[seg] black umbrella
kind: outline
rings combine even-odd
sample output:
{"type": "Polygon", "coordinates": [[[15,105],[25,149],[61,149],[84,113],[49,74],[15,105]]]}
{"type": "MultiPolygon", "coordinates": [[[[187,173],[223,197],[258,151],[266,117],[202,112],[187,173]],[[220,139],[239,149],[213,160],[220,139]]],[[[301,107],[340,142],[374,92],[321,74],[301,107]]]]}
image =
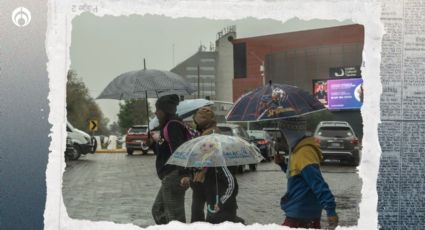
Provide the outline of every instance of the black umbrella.
{"type": "MultiPolygon", "coordinates": [[[[158,98],[165,95],[175,94],[180,95],[189,95],[195,91],[191,84],[177,74],[167,71],[151,69],[146,69],[127,72],[120,75],[110,82],[108,85],[96,99],[113,99],[117,100],[140,99],[146,98],[146,110],[149,124],[148,102],[147,101],[148,98],[158,98]]],[[[148,128],[148,136],[150,133],[149,126],[148,128]]]]}

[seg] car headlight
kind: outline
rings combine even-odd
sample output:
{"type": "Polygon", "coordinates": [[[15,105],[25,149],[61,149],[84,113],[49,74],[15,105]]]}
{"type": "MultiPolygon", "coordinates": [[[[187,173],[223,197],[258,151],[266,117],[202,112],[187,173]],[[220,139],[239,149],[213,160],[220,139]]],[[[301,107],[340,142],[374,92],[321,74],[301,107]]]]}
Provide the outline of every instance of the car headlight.
{"type": "Polygon", "coordinates": [[[68,145],[72,145],[72,140],[69,138],[66,139],[66,144],[68,145]]]}

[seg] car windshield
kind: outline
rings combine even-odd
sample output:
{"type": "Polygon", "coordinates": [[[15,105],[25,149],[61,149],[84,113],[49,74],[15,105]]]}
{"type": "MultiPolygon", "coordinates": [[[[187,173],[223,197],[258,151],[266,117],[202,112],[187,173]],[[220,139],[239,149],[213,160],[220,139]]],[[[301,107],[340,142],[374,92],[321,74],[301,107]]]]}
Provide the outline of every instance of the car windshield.
{"type": "Polygon", "coordinates": [[[321,127],[318,132],[317,134],[318,136],[329,137],[344,138],[353,136],[353,133],[349,127],[321,127]]]}
{"type": "Polygon", "coordinates": [[[277,140],[277,139],[282,137],[281,132],[278,130],[267,130],[267,132],[273,139],[277,140]]]}
{"type": "Polygon", "coordinates": [[[238,127],[234,129],[235,135],[239,136],[244,139],[248,140],[249,139],[249,135],[247,133],[243,128],[239,127],[238,127]]]}
{"type": "Polygon", "coordinates": [[[146,133],[147,129],[147,127],[132,127],[129,131],[128,133],[131,134],[141,134],[146,133]]]}
{"type": "Polygon", "coordinates": [[[226,135],[233,136],[232,129],[229,127],[218,127],[220,131],[220,134],[226,135]]]}
{"type": "Polygon", "coordinates": [[[268,137],[267,133],[259,131],[251,131],[249,134],[249,135],[254,137],[256,139],[268,139],[267,135],[268,137]]]}

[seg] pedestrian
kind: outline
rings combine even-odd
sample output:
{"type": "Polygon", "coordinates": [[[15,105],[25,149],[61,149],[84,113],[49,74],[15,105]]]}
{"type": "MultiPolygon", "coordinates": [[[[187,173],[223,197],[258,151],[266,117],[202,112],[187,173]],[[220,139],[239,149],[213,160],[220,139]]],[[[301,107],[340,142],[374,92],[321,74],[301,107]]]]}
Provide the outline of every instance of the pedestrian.
{"type": "MultiPolygon", "coordinates": [[[[244,223],[244,220],[236,215],[237,205],[236,197],[238,193],[238,184],[235,176],[230,171],[228,167],[212,167],[208,168],[197,169],[194,174],[191,186],[193,193],[191,222],[202,221],[206,221],[215,224],[227,221],[244,223]],[[206,218],[204,212],[205,202],[210,206],[206,218]],[[216,199],[218,194],[219,200],[216,199]]],[[[204,107],[199,109],[193,117],[196,128],[201,135],[207,135],[219,132],[215,118],[214,112],[208,107],[204,107]]]]}
{"type": "MultiPolygon", "coordinates": [[[[199,221],[205,221],[205,214],[204,212],[206,200],[206,194],[205,189],[203,183],[205,179],[206,168],[201,168],[199,169],[194,169],[193,174],[193,178],[190,185],[193,191],[192,195],[191,218],[191,223],[199,221]]],[[[216,125],[215,116],[212,110],[208,107],[204,107],[199,109],[193,116],[193,120],[196,126],[196,130],[198,131],[200,135],[207,135],[213,133],[218,133],[219,131],[216,125]]]]}
{"type": "Polygon", "coordinates": [[[280,129],[283,135],[280,145],[289,155],[288,162],[285,162],[284,157],[279,154],[275,155],[275,161],[287,175],[287,189],[286,194],[282,197],[280,202],[282,210],[285,212],[286,217],[282,225],[295,228],[308,228],[321,229],[320,221],[322,209],[325,209],[327,214],[329,227],[334,229],[338,224],[338,217],[335,210],[336,206],[335,199],[328,185],[325,181],[320,170],[320,163],[323,158],[320,148],[313,137],[306,137],[305,120],[299,119],[295,119],[288,122],[289,126],[282,125],[280,129]]]}
{"type": "Polygon", "coordinates": [[[185,223],[186,221],[185,215],[184,200],[185,193],[190,183],[190,171],[178,166],[165,164],[172,154],[179,146],[190,138],[190,134],[186,127],[179,119],[176,114],[176,108],[179,103],[179,99],[177,95],[168,95],[159,98],[156,103],[156,111],[155,113],[159,121],[160,127],[160,132],[159,139],[156,146],[157,149],[156,164],[157,175],[161,181],[161,186],[158,192],[152,208],[152,214],[156,224],[166,224],[171,221],[175,220],[185,223]]]}

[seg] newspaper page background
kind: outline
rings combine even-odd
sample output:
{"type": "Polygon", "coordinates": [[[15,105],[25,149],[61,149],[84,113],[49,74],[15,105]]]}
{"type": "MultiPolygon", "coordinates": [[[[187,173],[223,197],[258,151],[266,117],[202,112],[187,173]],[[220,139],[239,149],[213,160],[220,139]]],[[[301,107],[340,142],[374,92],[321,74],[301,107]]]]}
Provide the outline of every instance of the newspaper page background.
{"type": "Polygon", "coordinates": [[[383,90],[381,97],[381,123],[379,127],[379,136],[382,152],[378,179],[377,183],[378,189],[378,220],[381,229],[423,229],[425,224],[424,170],[425,159],[423,158],[425,137],[425,86],[425,26],[425,1],[419,0],[389,0],[382,3],[382,20],[384,24],[386,33],[383,37],[382,46],[381,78],[383,90]]]}

